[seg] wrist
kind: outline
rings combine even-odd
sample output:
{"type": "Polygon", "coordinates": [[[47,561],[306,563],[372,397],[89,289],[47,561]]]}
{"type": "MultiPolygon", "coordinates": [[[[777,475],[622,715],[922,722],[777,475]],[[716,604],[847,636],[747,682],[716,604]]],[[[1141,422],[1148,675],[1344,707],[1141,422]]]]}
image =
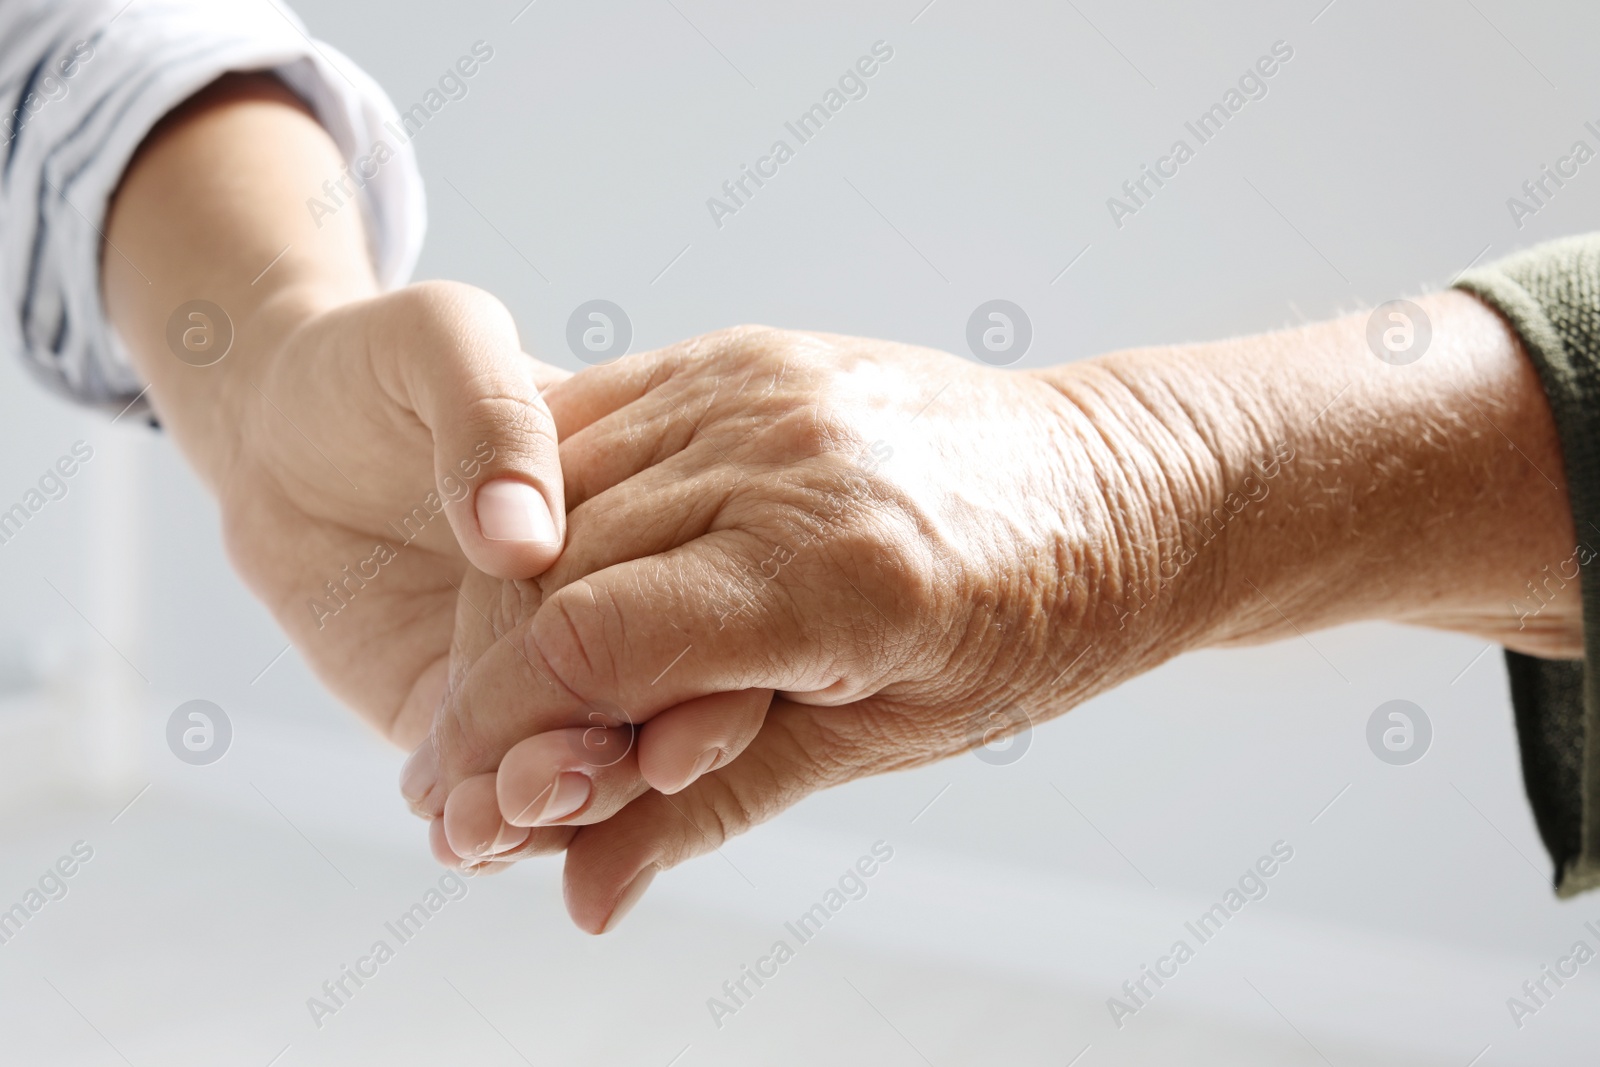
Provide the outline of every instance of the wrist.
{"type": "Polygon", "coordinates": [[[1385,620],[1464,631],[1541,654],[1560,654],[1578,632],[1575,593],[1544,611],[1538,633],[1520,627],[1512,606],[1542,567],[1573,555],[1574,538],[1558,442],[1542,387],[1507,324],[1473,297],[1447,291],[1416,301],[1431,326],[1431,344],[1416,361],[1399,366],[1377,357],[1367,343],[1368,314],[1252,338],[1116,355],[1106,361],[1175,435],[1195,441],[1190,468],[1216,472],[1171,497],[1191,580],[1172,582],[1181,617],[1199,621],[1188,647],[1255,643],[1360,620],[1385,620]]]}
{"type": "MultiPolygon", "coordinates": [[[[1314,589],[1316,561],[1278,551],[1283,505],[1317,490],[1305,487],[1299,449],[1305,430],[1276,399],[1234,356],[1234,341],[1215,345],[1170,346],[1113,353],[1082,366],[1107,381],[1100,391],[1106,398],[1094,432],[1115,444],[1122,459],[1117,497],[1125,500],[1121,560],[1129,579],[1110,590],[1103,615],[1122,641],[1146,647],[1147,666],[1187,651],[1229,643],[1256,626],[1282,621],[1259,590],[1280,585],[1279,565],[1290,564],[1314,589]]],[[[1322,387],[1314,370],[1296,388],[1307,396],[1334,395],[1338,386],[1322,387]]]]}
{"type": "Polygon", "coordinates": [[[343,161],[337,146],[303,104],[271,75],[227,76],[197,94],[153,129],[127,168],[106,213],[107,242],[121,254],[104,257],[102,283],[107,313],[132,355],[160,419],[205,480],[217,489],[233,463],[245,397],[261,404],[249,386],[297,323],[321,308],[369,294],[375,288],[361,214],[350,210],[320,221],[309,217],[304,203],[326,174],[337,172],[343,161]],[[225,356],[205,366],[173,342],[174,316],[188,304],[212,304],[193,325],[230,335],[225,356]]]}
{"type": "Polygon", "coordinates": [[[1058,397],[1057,420],[1061,429],[1060,524],[1048,625],[1056,636],[1044,682],[1052,698],[1072,706],[1182,653],[1209,643],[1216,629],[1217,595],[1226,568],[1195,520],[1207,511],[1205,501],[1224,498],[1232,481],[1228,454],[1178,399],[1185,396],[1183,363],[1172,349],[1121,353],[1031,374],[1047,383],[1058,397]]]}

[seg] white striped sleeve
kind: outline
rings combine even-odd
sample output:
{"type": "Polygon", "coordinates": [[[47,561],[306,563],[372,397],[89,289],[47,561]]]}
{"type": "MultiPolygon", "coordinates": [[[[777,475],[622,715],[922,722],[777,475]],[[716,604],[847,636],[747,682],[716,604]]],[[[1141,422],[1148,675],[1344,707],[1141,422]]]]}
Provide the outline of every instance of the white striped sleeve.
{"type": "Polygon", "coordinates": [[[3,0],[0,4],[0,356],[17,355],[48,385],[79,401],[120,409],[145,388],[103,312],[99,277],[106,209],[130,158],[153,126],[167,113],[224,72],[273,70],[310,105],[352,167],[385,139],[392,157],[359,187],[377,274],[385,288],[404,284],[414,266],[426,224],[422,186],[411,146],[384,135],[383,122],[396,118],[394,108],[381,89],[346,57],[310,37],[296,16],[273,0],[3,0]]]}

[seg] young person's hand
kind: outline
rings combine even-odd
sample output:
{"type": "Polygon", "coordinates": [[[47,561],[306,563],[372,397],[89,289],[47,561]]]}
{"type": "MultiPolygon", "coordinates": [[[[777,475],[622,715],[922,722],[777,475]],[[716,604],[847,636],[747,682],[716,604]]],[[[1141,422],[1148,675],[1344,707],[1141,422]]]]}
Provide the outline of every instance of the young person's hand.
{"type": "MultiPolygon", "coordinates": [[[[563,373],[523,355],[509,313],[487,293],[452,284],[427,283],[319,312],[285,308],[282,337],[257,351],[257,373],[232,376],[225,402],[238,421],[223,447],[232,452],[217,485],[227,547],[236,568],[331,689],[402,745],[426,733],[444,697],[448,651],[461,579],[470,564],[504,579],[541,573],[560,553],[565,522],[554,429],[539,389],[563,373]]],[[[276,309],[261,318],[264,339],[276,309]]]]}
{"type": "Polygon", "coordinates": [[[240,76],[221,81],[171,117],[150,137],[128,170],[110,214],[103,270],[108,311],[147,380],[156,414],[218,498],[231,559],[329,687],[399,744],[411,746],[427,731],[443,696],[458,584],[469,563],[501,578],[526,578],[544,571],[560,553],[566,520],[554,427],[539,390],[563,374],[524,355],[511,316],[495,298],[464,285],[431,282],[378,296],[358,205],[328,216],[309,213],[306,204],[344,165],[329,137],[294,98],[270,77],[240,76]]]}

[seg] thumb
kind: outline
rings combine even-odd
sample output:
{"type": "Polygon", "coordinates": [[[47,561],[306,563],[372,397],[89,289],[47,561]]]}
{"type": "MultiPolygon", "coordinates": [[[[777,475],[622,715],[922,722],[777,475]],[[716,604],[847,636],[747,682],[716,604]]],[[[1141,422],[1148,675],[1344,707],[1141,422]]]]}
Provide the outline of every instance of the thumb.
{"type": "MultiPolygon", "coordinates": [[[[539,390],[562,372],[538,364],[523,353],[511,315],[495,297],[464,284],[433,282],[413,286],[394,295],[396,312],[383,317],[388,362],[417,415],[433,436],[435,479],[450,526],[465,556],[476,568],[501,579],[525,579],[544,572],[560,554],[565,534],[565,508],[554,421],[539,390]]],[[[395,518],[402,529],[408,521],[426,523],[426,514],[395,518]]]]}

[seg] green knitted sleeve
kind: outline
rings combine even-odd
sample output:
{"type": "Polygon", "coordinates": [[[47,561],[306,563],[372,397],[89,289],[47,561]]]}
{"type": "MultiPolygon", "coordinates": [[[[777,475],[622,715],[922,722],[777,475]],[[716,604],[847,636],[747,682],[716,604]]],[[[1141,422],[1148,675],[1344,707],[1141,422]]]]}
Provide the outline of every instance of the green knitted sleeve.
{"type": "MultiPolygon", "coordinates": [[[[1512,324],[1539,373],[1557,425],[1579,545],[1600,546],[1600,232],[1540,245],[1464,275],[1457,284],[1497,309],[1512,324]]],[[[1585,638],[1583,661],[1552,661],[1506,652],[1526,790],[1542,837],[1554,863],[1556,891],[1565,898],[1600,886],[1600,579],[1592,550],[1573,556],[1584,561],[1579,571],[1585,638]]]]}

